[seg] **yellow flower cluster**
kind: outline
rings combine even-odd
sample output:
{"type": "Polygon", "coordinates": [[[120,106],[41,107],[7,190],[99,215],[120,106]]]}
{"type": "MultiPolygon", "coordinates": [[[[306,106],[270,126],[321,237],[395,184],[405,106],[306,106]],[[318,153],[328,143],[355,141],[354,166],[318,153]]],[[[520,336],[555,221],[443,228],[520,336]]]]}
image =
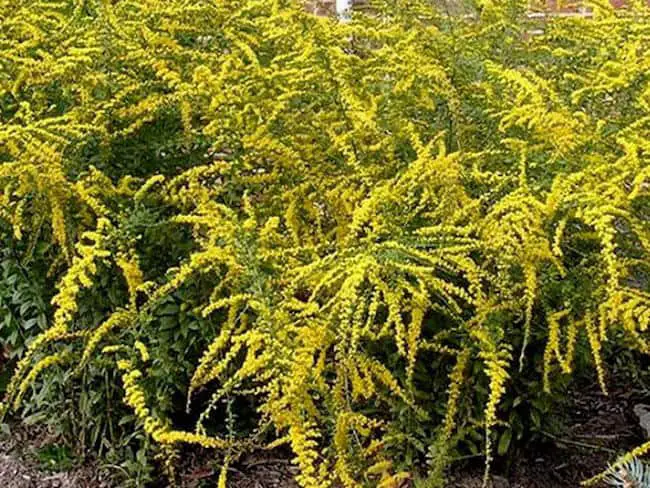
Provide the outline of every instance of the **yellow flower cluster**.
{"type": "Polygon", "coordinates": [[[459,404],[461,393],[461,389],[464,383],[465,373],[470,357],[470,349],[465,349],[458,354],[456,363],[449,377],[450,381],[445,417],[442,423],[441,430],[437,437],[435,446],[431,446],[434,450],[431,471],[431,478],[436,479],[442,479],[447,461],[447,453],[449,446],[456,424],[456,417],[458,413],[459,404]]]}
{"type": "Polygon", "coordinates": [[[129,258],[120,255],[116,260],[117,265],[120,267],[126,280],[130,297],[130,305],[132,309],[136,309],[136,302],[138,289],[143,283],[143,275],[137,262],[137,258],[133,256],[129,258]]]}
{"type": "Polygon", "coordinates": [[[23,398],[28,389],[34,382],[41,372],[48,368],[59,365],[62,365],[70,361],[73,356],[70,352],[62,352],[47,356],[33,365],[28,375],[23,380],[19,386],[14,399],[14,408],[17,409],[19,408],[23,398]]]}
{"type": "Polygon", "coordinates": [[[194,433],[172,430],[161,421],[155,417],[147,406],[146,397],[145,393],[138,382],[142,377],[142,372],[134,367],[130,360],[119,360],[117,365],[119,369],[123,371],[122,378],[125,391],[125,403],[133,409],[137,417],[142,423],[146,432],[157,442],[164,445],[172,445],[178,443],[184,443],[197,444],[205,448],[220,449],[227,447],[231,442],[217,438],[202,435],[194,433]]]}

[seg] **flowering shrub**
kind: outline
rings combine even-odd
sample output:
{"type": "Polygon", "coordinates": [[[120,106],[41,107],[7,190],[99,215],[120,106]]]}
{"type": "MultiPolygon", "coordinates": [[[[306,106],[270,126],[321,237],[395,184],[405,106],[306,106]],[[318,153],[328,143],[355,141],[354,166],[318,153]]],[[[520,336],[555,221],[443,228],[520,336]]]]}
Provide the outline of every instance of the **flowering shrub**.
{"type": "Polygon", "coordinates": [[[452,17],[423,0],[375,2],[373,9],[345,23],[308,14],[299,2],[286,0],[165,1],[145,0],[30,2],[0,0],[0,217],[9,229],[4,237],[24,243],[26,257],[39,241],[54,245],[48,273],[59,278],[48,329],[30,342],[7,388],[2,410],[19,409],[26,392],[54,367],[79,374],[92,363],[122,374],[125,402],[149,438],[162,447],[171,478],[176,446],[187,442],[219,450],[226,465],[248,450],[289,444],[304,487],[397,486],[428,452],[431,486],[437,486],[459,440],[480,430],[488,471],[500,422],[500,404],[511,382],[532,370],[549,393],[558,377],[573,372],[575,355],[586,348],[603,391],[608,389],[603,349],[611,339],[646,354],[650,307],[649,272],[650,74],[648,10],[640,4],[618,13],[595,1],[593,19],[558,18],[539,27],[525,17],[525,2],[478,2],[476,15],[452,17]],[[233,434],[223,403],[243,408],[249,424],[233,434]]]}

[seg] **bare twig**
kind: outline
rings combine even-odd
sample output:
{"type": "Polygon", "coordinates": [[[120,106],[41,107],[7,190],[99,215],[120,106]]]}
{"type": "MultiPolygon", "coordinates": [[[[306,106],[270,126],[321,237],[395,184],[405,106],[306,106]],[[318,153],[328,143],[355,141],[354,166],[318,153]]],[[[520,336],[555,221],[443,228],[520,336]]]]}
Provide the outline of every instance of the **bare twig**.
{"type": "Polygon", "coordinates": [[[586,443],[558,437],[552,434],[545,431],[540,431],[543,435],[552,439],[562,444],[572,445],[585,448],[607,452],[613,454],[618,453],[615,450],[602,446],[591,444],[586,443]]]}

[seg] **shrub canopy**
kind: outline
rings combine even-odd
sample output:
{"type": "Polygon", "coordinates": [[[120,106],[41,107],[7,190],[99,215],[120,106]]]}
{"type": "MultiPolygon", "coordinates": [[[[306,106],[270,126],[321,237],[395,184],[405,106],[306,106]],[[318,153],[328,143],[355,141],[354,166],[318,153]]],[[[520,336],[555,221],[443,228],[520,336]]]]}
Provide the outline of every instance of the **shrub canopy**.
{"type": "Polygon", "coordinates": [[[345,23],[308,14],[300,3],[286,0],[100,0],[50,1],[0,0],[0,211],[6,241],[21,242],[26,261],[42,243],[52,243],[44,261],[58,281],[48,329],[31,341],[8,388],[3,409],[19,408],[31,385],[54,368],[80,372],[93,362],[122,372],[125,399],[149,437],[170,453],[181,441],[219,449],[227,463],[249,449],[288,443],[300,469],[298,480],[303,487],[396,485],[427,452],[434,484],[451,458],[478,431],[489,467],[500,422],[500,406],[510,384],[527,375],[538,379],[546,393],[572,366],[584,342],[603,391],[608,389],[603,349],[609,341],[648,353],[647,328],[650,321],[650,205],[650,21],[643,5],[616,12],[595,2],[593,19],[559,18],[540,25],[525,17],[525,2],[480,2],[473,16],[453,16],[423,0],[377,1],[372,10],[345,23]],[[248,427],[224,433],[222,402],[248,401],[248,427]],[[116,289],[108,306],[99,296],[109,284],[116,289]]]}

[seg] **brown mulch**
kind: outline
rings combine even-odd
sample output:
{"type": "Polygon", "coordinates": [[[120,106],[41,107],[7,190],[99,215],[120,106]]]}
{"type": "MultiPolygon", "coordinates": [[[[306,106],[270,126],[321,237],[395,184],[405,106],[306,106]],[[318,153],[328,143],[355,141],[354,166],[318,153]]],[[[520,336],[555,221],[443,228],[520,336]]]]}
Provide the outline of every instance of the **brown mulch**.
{"type": "Polygon", "coordinates": [[[91,468],[81,468],[66,472],[54,473],[45,472],[30,464],[13,456],[2,454],[0,457],[0,483],[4,486],[10,488],[99,488],[103,486],[108,487],[95,478],[95,474],[91,468]]]}
{"type": "MultiPolygon", "coordinates": [[[[111,488],[115,486],[107,477],[107,473],[101,471],[98,465],[91,462],[61,472],[46,470],[33,456],[34,450],[56,442],[43,427],[12,425],[11,435],[0,435],[0,487],[5,488],[111,488]]],[[[298,484],[293,480],[297,470],[291,463],[286,452],[277,451],[255,453],[245,457],[228,469],[228,488],[298,488],[298,484]]],[[[214,463],[212,453],[201,450],[187,453],[179,473],[179,480],[181,488],[202,488],[216,486],[221,467],[214,463]]],[[[167,484],[162,481],[155,486],[162,488],[167,484]]]]}
{"type": "Polygon", "coordinates": [[[35,449],[48,445],[53,440],[45,429],[34,426],[27,427],[17,424],[12,427],[11,434],[0,436],[0,486],[10,488],[110,488],[109,483],[95,465],[90,463],[74,467],[64,471],[48,470],[38,463],[30,453],[35,449]]]}
{"type": "Polygon", "coordinates": [[[260,454],[251,456],[242,462],[240,468],[230,473],[229,481],[234,488],[298,488],[298,484],[295,482],[294,477],[297,473],[297,468],[292,464],[288,458],[277,457],[270,453],[266,455],[260,454]]]}
{"type": "MultiPolygon", "coordinates": [[[[286,453],[279,451],[275,452],[259,452],[248,455],[233,465],[229,467],[227,487],[232,488],[300,488],[294,479],[297,470],[286,453]]],[[[182,488],[195,488],[216,486],[220,471],[220,467],[209,461],[208,452],[192,456],[180,473],[180,483],[182,488]]]]}
{"type": "MultiPolygon", "coordinates": [[[[648,395],[638,390],[634,390],[628,385],[618,385],[610,388],[609,395],[605,396],[595,385],[581,386],[570,393],[569,421],[566,430],[559,435],[545,434],[546,442],[526,448],[507,470],[495,468],[494,488],[576,488],[583,481],[600,473],[619,456],[644,443],[644,435],[633,410],[635,404],[649,400],[648,395]]],[[[449,488],[477,488],[481,487],[483,466],[478,463],[457,468],[449,484],[449,488]]],[[[598,487],[607,486],[601,483],[598,487]]]]}

